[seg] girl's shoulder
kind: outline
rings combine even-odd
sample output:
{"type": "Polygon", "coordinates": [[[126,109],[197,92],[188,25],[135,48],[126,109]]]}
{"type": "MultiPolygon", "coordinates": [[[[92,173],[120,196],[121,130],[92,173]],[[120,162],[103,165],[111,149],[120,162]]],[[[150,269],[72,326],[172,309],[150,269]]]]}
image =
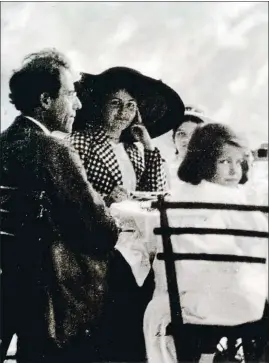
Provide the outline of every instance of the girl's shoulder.
{"type": "Polygon", "coordinates": [[[219,185],[211,182],[203,181],[197,185],[193,185],[189,183],[184,182],[178,179],[174,188],[171,193],[173,197],[177,198],[177,200],[187,201],[194,202],[204,202],[221,203],[225,203],[246,204],[246,201],[244,197],[244,193],[236,188],[232,188],[219,185]]]}

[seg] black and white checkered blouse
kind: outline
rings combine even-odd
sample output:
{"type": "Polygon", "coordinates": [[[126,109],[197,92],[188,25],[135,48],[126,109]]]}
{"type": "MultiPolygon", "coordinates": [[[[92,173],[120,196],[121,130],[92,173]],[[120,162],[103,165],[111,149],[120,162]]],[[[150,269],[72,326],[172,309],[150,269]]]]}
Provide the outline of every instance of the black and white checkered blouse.
{"type": "MultiPolygon", "coordinates": [[[[79,154],[87,174],[89,181],[98,192],[103,196],[109,195],[116,186],[123,186],[122,176],[118,162],[115,154],[107,136],[102,128],[98,128],[94,130],[77,131],[72,134],[71,139],[72,145],[79,154]]],[[[160,151],[156,148],[152,151],[144,149],[144,156],[136,144],[124,144],[125,149],[133,166],[136,176],[136,190],[143,191],[163,191],[167,189],[166,175],[164,165],[164,161],[161,156],[160,151]]]]}

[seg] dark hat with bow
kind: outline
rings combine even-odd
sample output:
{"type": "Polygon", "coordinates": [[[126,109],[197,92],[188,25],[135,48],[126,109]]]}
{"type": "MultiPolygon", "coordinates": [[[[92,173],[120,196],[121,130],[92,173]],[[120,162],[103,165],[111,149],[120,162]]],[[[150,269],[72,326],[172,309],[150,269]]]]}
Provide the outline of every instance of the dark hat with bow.
{"type": "Polygon", "coordinates": [[[80,81],[76,83],[76,89],[80,100],[82,104],[82,109],[78,111],[73,127],[74,130],[83,129],[86,125],[98,123],[98,116],[100,116],[100,110],[106,97],[113,92],[123,88],[130,93],[136,100],[143,122],[152,138],[157,137],[169,131],[179,124],[179,120],[183,119],[185,108],[180,96],[171,88],[160,80],[158,80],[148,77],[133,69],[125,67],[114,67],[108,69],[100,74],[94,75],[82,72],[80,81]]]}

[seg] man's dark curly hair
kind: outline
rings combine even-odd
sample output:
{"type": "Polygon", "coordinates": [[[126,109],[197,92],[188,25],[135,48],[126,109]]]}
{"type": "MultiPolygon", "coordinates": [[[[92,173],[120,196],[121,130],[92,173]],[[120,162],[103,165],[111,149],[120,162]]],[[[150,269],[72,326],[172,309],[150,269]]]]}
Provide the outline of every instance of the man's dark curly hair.
{"type": "MultiPolygon", "coordinates": [[[[209,123],[209,124],[198,126],[191,137],[185,157],[178,169],[178,177],[184,181],[197,186],[203,180],[211,181],[216,171],[216,163],[218,158],[222,151],[223,146],[226,144],[232,145],[238,147],[243,147],[242,142],[229,126],[217,123],[209,123]]],[[[243,161],[241,165],[242,169],[242,177],[238,184],[244,184],[248,179],[248,175],[249,167],[247,162],[243,161]]]]}
{"type": "Polygon", "coordinates": [[[36,107],[40,106],[40,98],[41,94],[46,92],[53,98],[57,98],[61,85],[60,76],[62,68],[69,70],[70,66],[68,61],[63,54],[62,54],[55,49],[46,49],[39,52],[33,53],[25,57],[22,67],[14,72],[9,81],[10,95],[9,93],[10,101],[16,108],[18,110],[25,114],[31,113],[36,107]]]}

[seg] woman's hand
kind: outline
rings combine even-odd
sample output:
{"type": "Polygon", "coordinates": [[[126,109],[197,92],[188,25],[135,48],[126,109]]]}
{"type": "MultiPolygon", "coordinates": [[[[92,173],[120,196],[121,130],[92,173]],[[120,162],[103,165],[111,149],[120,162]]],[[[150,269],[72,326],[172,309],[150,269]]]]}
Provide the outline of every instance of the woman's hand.
{"type": "Polygon", "coordinates": [[[123,202],[121,201],[127,200],[129,195],[128,194],[127,190],[121,186],[116,186],[110,194],[108,198],[109,202],[109,204],[123,202]]]}
{"type": "Polygon", "coordinates": [[[138,122],[131,127],[131,130],[132,134],[137,142],[141,142],[143,144],[144,148],[150,150],[154,150],[154,146],[153,146],[151,138],[145,126],[143,125],[141,115],[138,109],[137,110],[137,114],[138,122]]]}

